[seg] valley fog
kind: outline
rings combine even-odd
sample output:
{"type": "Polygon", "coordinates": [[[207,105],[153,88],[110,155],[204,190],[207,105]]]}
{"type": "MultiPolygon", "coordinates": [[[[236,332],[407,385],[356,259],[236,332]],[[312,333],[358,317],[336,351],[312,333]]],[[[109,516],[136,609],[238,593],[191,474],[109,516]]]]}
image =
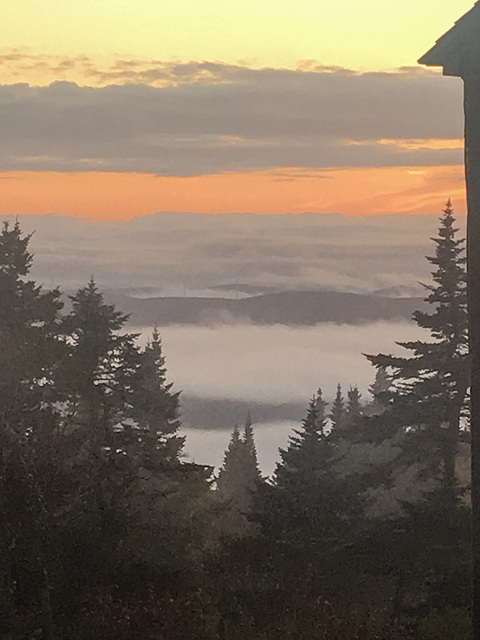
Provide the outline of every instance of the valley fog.
{"type": "MultiPolygon", "coordinates": [[[[338,382],[346,392],[350,385],[358,385],[364,400],[369,399],[368,386],[373,382],[375,370],[361,353],[402,353],[402,348],[394,342],[414,340],[422,336],[421,328],[406,322],[377,322],[361,326],[322,324],[311,327],[300,327],[244,325],[205,327],[166,326],[160,328],[169,382],[173,382],[173,389],[182,392],[180,399],[188,397],[211,401],[212,406],[226,400],[235,400],[243,403],[246,411],[251,409],[260,466],[264,474],[272,474],[278,455],[278,447],[285,447],[291,430],[300,422],[279,419],[269,420],[267,408],[288,402],[304,406],[305,413],[310,397],[321,387],[326,400],[331,401],[338,382]],[[263,405],[263,421],[256,421],[255,404],[263,405]]],[[[182,433],[187,436],[185,454],[197,463],[220,466],[234,424],[241,421],[238,416],[233,416],[222,428],[211,429],[199,428],[190,417],[191,424],[183,420],[182,433]]],[[[131,329],[141,334],[140,340],[145,343],[152,328],[141,327],[131,329]]]]}

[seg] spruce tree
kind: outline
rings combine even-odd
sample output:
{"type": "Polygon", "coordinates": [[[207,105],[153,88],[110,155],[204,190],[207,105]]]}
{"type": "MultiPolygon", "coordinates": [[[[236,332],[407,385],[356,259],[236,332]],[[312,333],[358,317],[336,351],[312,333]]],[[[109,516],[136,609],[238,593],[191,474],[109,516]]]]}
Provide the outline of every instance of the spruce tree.
{"type": "Polygon", "coordinates": [[[392,375],[392,409],[402,416],[410,434],[416,435],[415,444],[418,458],[423,456],[433,474],[441,477],[446,487],[452,490],[455,484],[455,461],[459,439],[462,413],[465,407],[469,384],[468,361],[468,322],[466,288],[466,264],[464,239],[457,239],[458,229],[455,224],[451,202],[448,201],[441,217],[438,236],[431,239],[435,244],[435,254],[426,258],[434,267],[432,274],[433,284],[424,285],[428,292],[425,302],[428,308],[414,313],[413,318],[417,325],[430,333],[430,339],[398,343],[412,354],[406,357],[397,357],[383,354],[367,356],[374,365],[385,369],[392,375]]]}
{"type": "Polygon", "coordinates": [[[319,388],[317,395],[312,397],[309,404],[307,414],[302,423],[301,429],[294,429],[294,435],[290,436],[287,449],[280,449],[281,460],[277,465],[274,476],[274,482],[277,487],[282,488],[294,487],[303,491],[308,491],[325,472],[325,458],[326,438],[325,434],[326,420],[325,409],[327,405],[322,398],[322,393],[319,388]]]}
{"type": "Polygon", "coordinates": [[[392,385],[392,380],[384,367],[378,367],[376,369],[374,382],[369,386],[368,390],[372,397],[372,400],[363,407],[363,414],[367,416],[379,415],[383,413],[387,410],[389,403],[389,392],[392,385]]]}
{"type": "Polygon", "coordinates": [[[350,386],[350,387],[347,393],[346,419],[346,423],[350,425],[354,424],[357,419],[361,414],[362,409],[360,400],[361,394],[357,386],[350,386]]]}
{"type": "Polygon", "coordinates": [[[300,429],[295,429],[289,439],[286,449],[279,449],[280,461],[276,467],[273,478],[273,490],[267,512],[270,519],[269,526],[272,530],[271,535],[290,547],[294,556],[308,556],[321,547],[327,547],[326,532],[331,526],[329,476],[329,444],[324,433],[326,423],[325,412],[325,403],[314,394],[309,403],[307,412],[300,429]]]}
{"type": "Polygon", "coordinates": [[[112,453],[117,442],[115,431],[121,430],[122,422],[128,417],[132,388],[140,363],[138,349],[135,344],[136,334],[121,333],[129,317],[105,302],[103,294],[99,290],[92,278],[86,286],[80,289],[71,298],[72,309],[63,324],[64,339],[69,348],[70,352],[65,368],[65,390],[70,400],[71,421],[73,426],[81,428],[88,443],[97,456],[108,451],[112,453]]]}
{"type": "Polygon", "coordinates": [[[349,486],[336,471],[337,443],[331,434],[326,434],[326,405],[320,391],[311,399],[301,428],[295,430],[289,440],[287,448],[280,450],[280,461],[277,465],[272,481],[273,486],[267,503],[265,520],[269,530],[269,535],[280,542],[298,562],[304,563],[311,575],[316,574],[318,562],[324,577],[327,573],[335,581],[334,575],[340,561],[336,549],[341,554],[358,511],[356,498],[352,494],[349,486]]]}
{"type": "Polygon", "coordinates": [[[258,462],[256,446],[254,437],[253,424],[250,413],[248,411],[244,426],[243,437],[243,441],[245,448],[246,467],[245,474],[247,487],[253,492],[261,479],[261,475],[258,462]]]}
{"type": "Polygon", "coordinates": [[[219,491],[224,494],[229,496],[233,495],[237,487],[241,484],[242,478],[242,450],[243,448],[238,425],[235,425],[233,429],[229,443],[224,455],[223,467],[220,470],[216,483],[219,491]]]}
{"type": "Polygon", "coordinates": [[[177,434],[180,426],[179,413],[179,392],[172,391],[173,383],[167,383],[167,374],[161,339],[158,329],[155,328],[150,339],[144,349],[139,352],[134,351],[133,356],[138,362],[131,384],[128,400],[130,421],[124,421],[123,429],[129,441],[127,446],[131,451],[136,450],[142,459],[142,464],[150,465],[169,462],[178,462],[185,439],[177,434]]]}
{"type": "Polygon", "coordinates": [[[365,515],[363,540],[360,527],[358,558],[368,572],[388,574],[396,580],[395,613],[401,612],[406,600],[414,593],[422,594],[423,603],[430,601],[441,607],[455,600],[469,581],[462,579],[468,571],[466,511],[458,499],[455,477],[455,457],[460,436],[460,421],[468,390],[466,279],[463,240],[458,238],[451,203],[448,201],[440,221],[438,236],[434,238],[435,252],[428,260],[433,265],[432,284],[427,285],[426,308],[414,314],[413,319],[428,335],[424,340],[398,343],[409,353],[403,357],[381,354],[367,357],[377,368],[377,377],[370,390],[374,398],[373,403],[364,407],[355,427],[356,435],[349,433],[342,464],[345,473],[358,473],[355,483],[364,500],[365,515]],[[433,544],[425,551],[425,535],[432,535],[433,544]]]}
{"type": "MultiPolygon", "coordinates": [[[[168,382],[158,331],[144,349],[138,348],[133,334],[124,333],[127,316],[105,302],[93,279],[72,297],[69,315],[60,318],[60,291],[47,291],[28,278],[33,258],[28,249],[30,236],[23,236],[19,224],[5,224],[0,234],[0,585],[0,635],[13,638],[82,636],[105,601],[109,600],[107,619],[114,625],[124,613],[112,601],[119,592],[128,593],[131,603],[174,588],[181,593],[181,586],[197,576],[212,523],[212,510],[208,511],[211,468],[185,463],[179,458],[183,439],[178,437],[178,397],[168,382]]],[[[93,635],[103,638],[105,627],[93,635]]]]}
{"type": "Polygon", "coordinates": [[[52,571],[60,572],[56,559],[58,551],[56,527],[60,522],[58,514],[66,503],[65,494],[68,490],[63,482],[58,406],[59,397],[55,386],[59,364],[64,352],[58,336],[59,314],[61,306],[59,290],[47,291],[29,278],[33,257],[29,250],[31,236],[23,234],[18,221],[12,226],[6,221],[0,234],[0,520],[0,579],[2,586],[0,601],[0,618],[5,629],[16,629],[16,614],[30,597],[46,637],[52,637],[52,608],[50,597],[52,571]]]}
{"type": "Polygon", "coordinates": [[[52,403],[53,383],[57,368],[61,347],[57,334],[59,319],[59,313],[62,307],[59,290],[47,291],[28,278],[33,258],[28,249],[31,235],[24,236],[17,221],[12,227],[5,221],[0,236],[0,349],[1,357],[0,394],[0,416],[12,426],[16,420],[8,417],[10,411],[28,414],[32,407],[52,403]]]}
{"type": "Polygon", "coordinates": [[[340,383],[338,383],[335,397],[333,402],[331,411],[329,415],[331,422],[333,431],[341,429],[344,425],[346,414],[345,402],[340,383]]]}
{"type": "Polygon", "coordinates": [[[386,393],[390,389],[392,382],[391,378],[388,375],[385,368],[380,366],[376,370],[375,379],[373,383],[369,386],[368,391],[372,396],[374,401],[380,399],[382,395],[386,393]]]}
{"type": "Polygon", "coordinates": [[[258,463],[251,418],[249,413],[246,419],[242,437],[238,426],[234,427],[230,441],[224,457],[224,462],[217,479],[217,486],[220,495],[234,504],[241,512],[246,513],[250,510],[253,495],[256,490],[261,479],[258,463]]]}

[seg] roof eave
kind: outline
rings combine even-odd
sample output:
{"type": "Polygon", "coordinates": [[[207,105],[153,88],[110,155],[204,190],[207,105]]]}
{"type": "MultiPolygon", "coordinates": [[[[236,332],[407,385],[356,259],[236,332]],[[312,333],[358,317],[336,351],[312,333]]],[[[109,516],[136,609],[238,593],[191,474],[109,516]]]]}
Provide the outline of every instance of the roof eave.
{"type": "Polygon", "coordinates": [[[466,52],[470,49],[471,45],[480,26],[480,2],[476,2],[473,8],[458,20],[453,27],[437,40],[436,44],[419,59],[418,63],[426,66],[435,67],[443,67],[443,74],[449,76],[461,76],[461,71],[462,61],[466,52]]]}
{"type": "Polygon", "coordinates": [[[417,63],[427,66],[443,66],[444,62],[440,60],[438,54],[437,50],[438,48],[437,44],[425,53],[422,57],[418,59],[417,63]]]}
{"type": "Polygon", "coordinates": [[[433,67],[437,68],[442,66],[442,72],[444,76],[451,76],[458,77],[462,75],[459,61],[455,60],[444,61],[434,60],[427,60],[424,56],[418,60],[418,63],[426,66],[431,68],[433,67]]]}

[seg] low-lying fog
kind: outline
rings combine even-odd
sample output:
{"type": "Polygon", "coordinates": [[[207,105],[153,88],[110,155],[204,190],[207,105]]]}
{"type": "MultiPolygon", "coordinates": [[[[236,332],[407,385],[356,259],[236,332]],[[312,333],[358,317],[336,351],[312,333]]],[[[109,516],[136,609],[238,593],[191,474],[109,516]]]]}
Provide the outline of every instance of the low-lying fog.
{"type": "MultiPolygon", "coordinates": [[[[35,257],[33,276],[48,286],[58,285],[63,289],[75,289],[85,284],[92,275],[103,290],[120,290],[140,296],[174,296],[241,295],[247,284],[249,292],[260,293],[275,290],[308,290],[329,289],[358,292],[398,289],[411,293],[421,291],[418,282],[429,278],[430,266],[423,257],[432,251],[430,238],[438,227],[438,216],[393,215],[362,217],[351,217],[328,213],[266,215],[244,214],[210,215],[163,212],[122,223],[103,223],[52,215],[21,216],[22,229],[28,233],[35,231],[30,245],[35,257]]],[[[465,219],[460,216],[457,225],[463,228],[465,219]]],[[[440,200],[437,215],[444,206],[440,200]]]]}
{"type": "MultiPolygon", "coordinates": [[[[300,327],[243,325],[206,327],[193,327],[171,326],[160,328],[169,380],[185,395],[220,403],[228,398],[243,401],[247,410],[251,406],[253,419],[255,423],[255,404],[274,405],[285,403],[297,403],[307,407],[310,398],[320,386],[327,401],[331,400],[339,381],[345,390],[351,385],[357,385],[366,400],[369,394],[367,390],[374,378],[375,370],[361,353],[402,353],[402,349],[394,342],[418,339],[423,334],[417,326],[404,322],[378,322],[362,326],[320,324],[313,327],[300,327]]],[[[211,430],[195,428],[195,423],[184,425],[183,431],[187,436],[185,452],[198,463],[220,466],[236,417],[232,416],[232,420],[221,429],[211,430]]],[[[279,446],[285,446],[290,432],[295,423],[290,420],[267,421],[264,416],[263,422],[255,424],[256,439],[260,464],[263,472],[269,475],[274,468],[279,446]]],[[[144,341],[152,329],[140,328],[144,341]]]]}

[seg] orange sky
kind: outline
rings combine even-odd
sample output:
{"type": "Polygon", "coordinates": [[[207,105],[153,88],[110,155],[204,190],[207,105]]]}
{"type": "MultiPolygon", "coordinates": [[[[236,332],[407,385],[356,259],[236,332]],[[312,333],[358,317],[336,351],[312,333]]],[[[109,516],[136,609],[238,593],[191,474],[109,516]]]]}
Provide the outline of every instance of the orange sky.
{"type": "MultiPolygon", "coordinates": [[[[401,4],[379,0],[345,0],[328,3],[295,0],[231,3],[214,0],[204,3],[188,0],[167,3],[145,0],[141,13],[133,0],[67,3],[62,0],[51,0],[48,11],[36,0],[6,3],[2,14],[4,36],[0,52],[0,84],[18,86],[18,96],[10,96],[3,131],[19,144],[4,142],[3,167],[18,170],[1,172],[0,215],[54,213],[103,220],[124,220],[161,211],[216,213],[240,212],[271,213],[315,211],[360,215],[391,213],[437,213],[448,196],[454,201],[457,214],[465,211],[463,166],[431,166],[433,156],[426,152],[458,149],[463,145],[461,130],[437,131],[435,139],[425,125],[425,139],[396,140],[386,123],[402,121],[402,110],[385,116],[379,140],[366,124],[365,136],[353,127],[358,136],[352,140],[329,140],[316,154],[305,152],[307,167],[315,155],[321,160],[316,166],[347,167],[330,169],[284,168],[250,171],[249,167],[276,166],[269,144],[277,144],[282,152],[282,135],[292,134],[292,164],[300,165],[304,131],[295,138],[296,125],[289,116],[277,114],[273,103],[272,114],[290,123],[293,129],[258,136],[261,149],[254,155],[255,125],[242,134],[252,163],[216,162],[226,140],[240,134],[215,109],[231,107],[229,100],[201,103],[199,114],[185,106],[205,97],[204,87],[221,81],[237,90],[246,82],[252,82],[249,95],[258,92],[257,81],[235,67],[267,71],[258,78],[270,78],[265,100],[283,83],[282,70],[345,69],[372,72],[394,71],[401,67],[418,70],[417,60],[472,4],[473,0],[404,0],[401,4]],[[174,81],[180,86],[190,83],[191,96],[169,108],[165,101],[165,117],[157,131],[133,127],[131,161],[126,149],[121,148],[123,163],[109,165],[122,136],[75,138],[76,118],[62,139],[59,119],[75,93],[59,86],[47,95],[57,109],[49,122],[46,98],[33,90],[28,95],[20,86],[42,87],[56,81],[76,82],[85,87],[137,83],[165,86],[174,81]],[[225,173],[188,177],[116,171],[153,171],[164,165],[149,163],[152,148],[165,155],[165,166],[169,166],[168,145],[178,154],[203,149],[203,135],[210,146],[205,152],[214,163],[205,169],[225,173]],[[349,161],[328,158],[329,143],[334,153],[347,144],[353,148],[351,165],[376,164],[378,168],[348,168],[349,161]],[[112,172],[81,171],[73,174],[42,169],[79,169],[86,158],[85,169],[112,166],[112,172]],[[211,62],[215,70],[202,68],[192,77],[195,62],[211,62]],[[9,125],[23,112],[29,116],[16,130],[9,125]],[[203,129],[188,126],[198,115],[206,121],[203,129]],[[425,157],[423,167],[388,166],[406,161],[420,164],[425,157]],[[207,120],[210,113],[219,116],[218,130],[207,120]],[[365,145],[365,158],[360,163],[356,144],[365,145]],[[241,173],[227,170],[239,166],[248,168],[241,173]],[[280,71],[274,79],[271,70],[280,71]]],[[[98,108],[107,131],[110,119],[131,125],[123,111],[101,111],[109,99],[81,93],[83,109],[98,108]]],[[[299,84],[300,72],[292,84],[291,95],[302,95],[302,86],[310,92],[304,102],[324,100],[309,83],[299,84]]],[[[253,103],[252,122],[270,108],[259,101],[244,104],[247,115],[253,103]]],[[[382,96],[381,84],[365,83],[367,95],[382,96]]],[[[178,173],[203,173],[204,167],[194,163],[178,173]]],[[[371,104],[360,91],[355,94],[366,114],[371,104]]],[[[432,163],[449,163],[447,154],[439,154],[432,163]]],[[[89,130],[80,112],[77,128],[89,130]]],[[[337,116],[350,124],[347,108],[337,116]]],[[[412,136],[422,135],[422,129],[412,125],[412,136]]],[[[455,102],[452,107],[452,121],[461,106],[455,102]]],[[[437,103],[425,96],[426,110],[437,103]]],[[[243,112],[236,119],[242,132],[243,112]]],[[[151,94],[139,92],[147,102],[151,94]]],[[[425,87],[432,80],[425,76],[425,87]]]]}
{"type": "Polygon", "coordinates": [[[69,173],[24,171],[0,173],[0,179],[3,186],[0,202],[0,214],[32,214],[53,213],[93,218],[99,220],[124,220],[161,211],[180,211],[196,213],[256,212],[265,214],[287,212],[298,213],[306,211],[335,212],[351,215],[394,213],[438,213],[446,199],[452,197],[457,214],[465,213],[464,175],[462,166],[398,167],[355,169],[309,170],[296,168],[187,177],[156,176],[143,173],[112,173],[90,172],[69,173]]]}

